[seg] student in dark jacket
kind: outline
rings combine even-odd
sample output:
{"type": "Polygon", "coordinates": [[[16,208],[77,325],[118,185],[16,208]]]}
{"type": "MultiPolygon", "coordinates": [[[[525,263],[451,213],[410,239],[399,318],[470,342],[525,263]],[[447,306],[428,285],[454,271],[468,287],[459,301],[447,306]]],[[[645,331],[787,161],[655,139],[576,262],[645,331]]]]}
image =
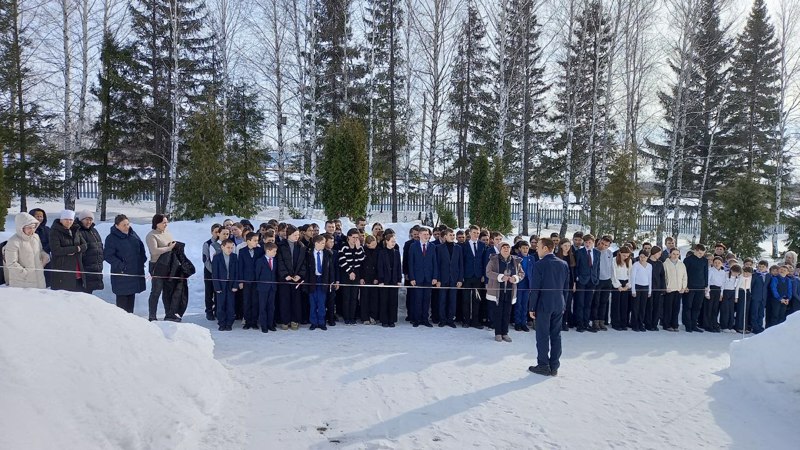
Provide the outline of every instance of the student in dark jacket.
{"type": "Polygon", "coordinates": [[[751,290],[752,300],[750,306],[751,329],[755,335],[764,331],[765,313],[766,305],[770,298],[770,294],[771,276],[768,268],[769,266],[767,261],[758,261],[757,268],[752,277],[751,290]]]}
{"type": "Polygon", "coordinates": [[[431,287],[437,283],[439,278],[435,247],[429,243],[430,231],[423,227],[419,234],[419,243],[413,244],[409,250],[409,277],[411,285],[415,287],[412,291],[412,301],[411,322],[414,327],[421,325],[428,327],[433,327],[429,319],[430,311],[431,287]]]}
{"type": "MultiPolygon", "coordinates": [[[[377,239],[370,235],[365,237],[364,254],[360,276],[360,284],[363,286],[378,286],[378,281],[377,271],[378,247],[377,239]]],[[[368,287],[361,290],[360,299],[361,315],[361,319],[364,324],[376,324],[379,317],[379,293],[377,287],[368,287]]]]}
{"type": "Polygon", "coordinates": [[[212,261],[212,272],[214,288],[217,294],[216,315],[219,327],[219,331],[231,331],[235,316],[235,294],[239,289],[238,263],[237,256],[234,252],[235,242],[230,239],[222,243],[222,252],[215,255],[212,261]]]}
{"type": "Polygon", "coordinates": [[[102,239],[94,224],[94,213],[85,209],[77,214],[78,221],[73,226],[82,236],[88,246],[87,251],[82,254],[82,261],[84,270],[89,273],[84,274],[85,278],[84,289],[85,293],[91,293],[96,290],[102,290],[104,287],[102,271],[103,271],[103,244],[102,239]]]}
{"type": "MultiPolygon", "coordinates": [[[[338,269],[338,257],[339,253],[336,244],[336,240],[333,234],[327,232],[321,235],[325,237],[325,249],[331,253],[334,268],[333,273],[332,288],[328,292],[326,298],[326,320],[327,326],[336,326],[336,303],[339,292],[339,280],[340,272],[338,269]]],[[[327,222],[326,224],[326,230],[328,227],[327,222]]]]}
{"type": "Polygon", "coordinates": [[[464,278],[464,270],[463,266],[464,260],[462,253],[462,246],[455,243],[455,234],[452,229],[446,228],[440,231],[445,239],[445,243],[436,247],[437,262],[439,267],[439,271],[438,287],[443,288],[439,290],[439,327],[449,326],[455,329],[457,288],[461,288],[464,278]]]}
{"type": "Polygon", "coordinates": [[[114,225],[106,239],[103,253],[105,261],[111,266],[111,283],[112,291],[116,296],[116,305],[129,313],[133,313],[136,294],[143,292],[146,288],[145,277],[145,266],[147,258],[143,241],[131,227],[128,218],[124,215],[117,215],[114,220],[114,225]]]}
{"type": "Polygon", "coordinates": [[[51,268],[60,272],[53,272],[51,279],[51,289],[56,290],[63,290],[81,292],[85,290],[82,256],[87,250],[88,246],[81,234],[77,232],[73,226],[74,222],[74,211],[64,210],[54,222],[49,235],[52,256],[51,268]]]}
{"type": "Polygon", "coordinates": [[[299,241],[300,234],[297,228],[290,224],[286,226],[286,239],[279,244],[277,256],[278,264],[278,275],[280,283],[278,290],[279,316],[277,320],[283,330],[287,330],[290,326],[292,330],[297,330],[302,319],[302,292],[298,286],[303,282],[306,275],[306,249],[299,241]]]}
{"type": "MultiPolygon", "coordinates": [[[[410,231],[409,239],[404,244],[402,252],[402,271],[406,286],[410,286],[410,280],[408,274],[408,270],[409,252],[411,245],[419,241],[419,231],[421,227],[418,225],[414,225],[410,231]]],[[[406,321],[410,321],[411,305],[412,294],[411,293],[411,289],[407,289],[406,292],[405,302],[406,310],[406,321]]]]}
{"type": "Polygon", "coordinates": [[[357,228],[351,228],[347,234],[348,245],[341,248],[339,252],[339,278],[342,290],[343,304],[343,315],[345,324],[352,325],[356,325],[356,308],[360,290],[359,287],[361,276],[362,265],[365,257],[363,248],[360,242],[360,235],[357,228]]]}
{"type": "Polygon", "coordinates": [[[658,331],[658,325],[661,318],[663,307],[663,298],[666,287],[666,283],[664,267],[664,263],[661,257],[662,251],[660,247],[656,246],[651,248],[650,257],[648,261],[652,266],[652,293],[651,298],[647,299],[645,314],[645,328],[649,331],[658,331]]]}
{"type": "Polygon", "coordinates": [[[243,282],[241,287],[243,292],[243,307],[244,329],[259,329],[258,312],[259,314],[259,303],[255,280],[255,262],[263,256],[263,251],[259,243],[260,238],[258,234],[254,232],[248,232],[245,236],[245,247],[239,250],[237,257],[239,267],[238,271],[240,278],[243,282]]]}
{"type": "Polygon", "coordinates": [[[560,358],[562,351],[560,331],[562,326],[566,295],[571,288],[569,268],[566,262],[556,257],[553,253],[556,244],[552,239],[540,238],[537,245],[537,253],[540,259],[533,266],[533,272],[529,302],[530,317],[536,320],[537,365],[529,367],[529,371],[538,374],[548,376],[556,376],[560,365],[560,358]]]}
{"type": "Polygon", "coordinates": [[[335,269],[332,258],[332,253],[325,248],[326,238],[320,234],[311,239],[313,247],[307,254],[308,259],[306,265],[308,272],[306,278],[310,304],[309,311],[309,316],[310,330],[320,329],[327,330],[326,323],[326,304],[328,293],[331,289],[334,279],[334,273],[335,269]]]}
{"type": "MultiPolygon", "coordinates": [[[[39,237],[41,242],[43,251],[49,255],[51,254],[51,250],[49,242],[50,232],[50,228],[47,224],[47,216],[45,211],[39,208],[35,208],[29,211],[29,214],[36,218],[39,224],[35,232],[39,237]]],[[[45,271],[44,274],[46,286],[50,287],[51,272],[45,271]]],[[[43,267],[46,270],[51,268],[51,263],[49,263],[43,267]]]]}
{"type": "Polygon", "coordinates": [[[461,321],[464,328],[472,326],[479,329],[483,328],[480,321],[480,308],[481,298],[475,290],[484,286],[486,281],[485,274],[485,269],[488,262],[488,254],[486,251],[486,245],[479,239],[480,235],[480,228],[474,224],[469,227],[469,237],[462,245],[463,269],[463,287],[469,290],[463,291],[462,302],[462,314],[461,321]]]}
{"type": "Polygon", "coordinates": [[[400,252],[396,242],[396,235],[387,231],[384,235],[384,242],[385,246],[378,252],[378,278],[379,284],[386,287],[380,289],[379,314],[381,323],[383,327],[394,327],[397,321],[398,311],[398,298],[399,288],[402,284],[402,280],[400,252]]]}
{"type": "Polygon", "coordinates": [[[255,261],[255,279],[259,302],[259,310],[258,319],[260,328],[263,333],[270,331],[276,331],[274,314],[275,310],[275,298],[277,290],[277,284],[274,283],[278,280],[276,255],[278,248],[275,243],[271,242],[264,245],[265,254],[255,261]]]}
{"type": "MultiPolygon", "coordinates": [[[[203,267],[205,311],[207,320],[215,320],[214,314],[215,296],[215,292],[213,286],[211,271],[212,258],[218,251],[218,242],[220,235],[221,224],[216,223],[211,226],[211,238],[204,242],[201,250],[203,267]]],[[[230,232],[226,229],[226,235],[230,232]]]]}
{"type": "Polygon", "coordinates": [[[704,332],[697,326],[700,315],[700,310],[703,303],[708,285],[708,264],[705,254],[706,250],[705,246],[701,244],[697,244],[692,251],[686,257],[683,261],[687,272],[687,286],[688,292],[683,295],[683,304],[682,321],[687,332],[704,332]]]}
{"type": "Polygon", "coordinates": [[[779,275],[771,278],[770,286],[770,290],[772,306],[771,311],[771,316],[767,323],[767,328],[777,325],[785,321],[787,309],[793,296],[794,290],[793,280],[789,276],[789,269],[784,265],[779,266],[779,275]]]}
{"type": "Polygon", "coordinates": [[[594,332],[598,331],[589,324],[592,299],[599,283],[599,267],[601,254],[594,246],[595,241],[593,235],[587,234],[583,236],[583,246],[575,252],[576,262],[576,283],[577,291],[575,297],[575,303],[574,307],[576,319],[577,331],[582,332],[587,331],[594,332]]]}

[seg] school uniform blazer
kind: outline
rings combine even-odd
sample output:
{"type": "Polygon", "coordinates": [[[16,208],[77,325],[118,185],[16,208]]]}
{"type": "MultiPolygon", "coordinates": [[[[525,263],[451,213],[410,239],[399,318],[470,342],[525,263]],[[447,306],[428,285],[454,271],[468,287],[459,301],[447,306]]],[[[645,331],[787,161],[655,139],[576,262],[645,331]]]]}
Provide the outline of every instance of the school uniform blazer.
{"type": "Polygon", "coordinates": [[[238,267],[240,279],[246,281],[254,281],[256,276],[255,271],[255,264],[258,259],[264,256],[264,252],[260,247],[256,247],[252,257],[250,256],[249,249],[245,247],[238,252],[238,267]]]}
{"type": "Polygon", "coordinates": [[[410,239],[405,242],[403,246],[402,261],[402,273],[408,277],[409,271],[408,262],[409,264],[409,251],[412,244],[420,242],[416,239],[410,239]]]}
{"type": "Polygon", "coordinates": [[[276,258],[278,262],[278,279],[284,282],[287,276],[300,276],[302,280],[307,275],[306,270],[306,249],[299,241],[295,243],[295,248],[293,257],[290,249],[288,240],[284,240],[279,246],[276,258]]]}
{"type": "Polygon", "coordinates": [[[409,248],[409,265],[408,263],[409,272],[408,277],[409,281],[416,281],[417,284],[430,284],[434,278],[438,281],[439,277],[439,270],[436,252],[436,247],[429,244],[426,249],[425,255],[423,257],[422,246],[421,242],[417,242],[409,248]]]}
{"type": "Polygon", "coordinates": [[[459,282],[463,282],[464,275],[463,264],[463,258],[461,254],[462,249],[460,245],[454,243],[452,256],[446,244],[436,246],[437,260],[439,267],[438,271],[440,276],[437,280],[441,282],[443,286],[454,287],[459,282]]]}
{"type": "Polygon", "coordinates": [[[581,247],[575,254],[576,264],[575,271],[577,283],[583,285],[597,285],[599,282],[599,269],[601,253],[595,248],[592,249],[592,264],[589,268],[589,254],[586,247],[581,247]]]}
{"type": "Polygon", "coordinates": [[[277,290],[277,286],[274,282],[278,281],[277,268],[277,257],[273,258],[272,264],[272,268],[271,270],[266,255],[262,253],[260,257],[255,260],[255,281],[259,282],[256,286],[258,292],[268,294],[277,290]]]}
{"type": "Polygon", "coordinates": [[[769,290],[772,278],[771,274],[767,273],[766,274],[763,280],[760,274],[754,271],[752,278],[751,287],[752,303],[762,302],[766,303],[766,302],[770,295],[769,290]]]}
{"type": "Polygon", "coordinates": [[[486,250],[486,245],[480,240],[477,241],[477,254],[473,254],[473,249],[469,239],[462,244],[463,268],[464,271],[463,278],[475,278],[479,279],[485,277],[485,270],[489,256],[486,250]]]}
{"type": "Polygon", "coordinates": [[[533,273],[530,286],[531,292],[529,299],[529,310],[541,314],[556,312],[563,312],[565,308],[565,299],[570,289],[570,269],[566,262],[552,254],[548,254],[533,265],[533,273]]]}
{"type": "Polygon", "coordinates": [[[399,248],[395,247],[394,249],[383,248],[379,248],[377,270],[379,282],[388,285],[396,285],[402,281],[401,264],[399,248]]]}
{"type": "Polygon", "coordinates": [[[224,254],[220,253],[215,255],[212,261],[212,273],[214,289],[216,291],[228,291],[238,287],[239,274],[238,271],[238,258],[236,254],[232,253],[229,258],[229,267],[225,267],[224,254]]]}
{"type": "MultiPolygon", "coordinates": [[[[322,267],[320,285],[330,285],[334,283],[334,276],[333,255],[331,251],[323,248],[322,255],[322,267]]],[[[310,293],[314,291],[317,287],[316,264],[316,251],[313,249],[307,253],[307,259],[306,264],[307,274],[305,278],[307,285],[307,291],[310,293]]]]}

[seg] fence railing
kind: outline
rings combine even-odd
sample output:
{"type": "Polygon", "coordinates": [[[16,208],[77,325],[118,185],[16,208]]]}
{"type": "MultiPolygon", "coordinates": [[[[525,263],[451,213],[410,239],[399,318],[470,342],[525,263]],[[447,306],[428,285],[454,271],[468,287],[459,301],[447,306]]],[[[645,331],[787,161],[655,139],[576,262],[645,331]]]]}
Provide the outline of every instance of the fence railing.
{"type": "MultiPolygon", "coordinates": [[[[561,208],[544,207],[537,202],[529,202],[529,228],[534,230],[539,229],[552,229],[560,226],[563,212],[561,208]]],[[[398,196],[398,211],[413,214],[414,218],[425,211],[427,204],[427,196],[421,192],[398,196]]],[[[276,183],[267,182],[262,184],[259,190],[259,203],[265,207],[280,207],[280,187],[276,183]]],[[[306,192],[295,184],[289,184],[283,188],[287,206],[299,210],[305,206],[306,192]]],[[[638,228],[640,232],[655,231],[662,225],[662,218],[658,214],[641,214],[638,220],[638,228]]],[[[683,234],[699,234],[700,222],[697,217],[682,217],[677,219],[679,232],[683,234]]],[[[78,198],[97,198],[99,191],[97,180],[83,180],[78,185],[78,198]]],[[[371,213],[385,213],[391,211],[391,195],[381,195],[373,198],[371,204],[371,213]]],[[[571,226],[585,226],[580,209],[571,208],[567,212],[567,223],[571,226]]],[[[449,200],[447,196],[436,193],[433,197],[433,204],[442,204],[454,214],[457,209],[457,202],[449,200]]],[[[519,221],[521,217],[521,203],[511,202],[511,221],[519,221]]],[[[155,201],[155,192],[150,190],[138,194],[134,201],[155,201]]],[[[667,234],[674,229],[674,220],[669,218],[667,234]]],[[[464,203],[463,208],[465,216],[469,218],[469,203],[464,203]]],[[[785,233],[785,225],[779,225],[778,233],[785,233]]],[[[321,210],[324,206],[317,201],[313,207],[321,210]]]]}

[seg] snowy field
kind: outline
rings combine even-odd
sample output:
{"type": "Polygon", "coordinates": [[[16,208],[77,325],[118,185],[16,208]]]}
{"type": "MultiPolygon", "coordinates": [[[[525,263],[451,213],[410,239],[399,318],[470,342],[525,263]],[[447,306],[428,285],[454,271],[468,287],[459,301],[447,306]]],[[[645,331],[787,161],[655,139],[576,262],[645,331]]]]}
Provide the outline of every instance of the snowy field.
{"type": "MultiPolygon", "coordinates": [[[[5,320],[0,336],[0,449],[89,449],[400,448],[495,449],[518,448],[665,448],[796,449],[800,440],[800,351],[800,315],[791,316],[785,324],[739,342],[734,334],[640,333],[610,331],[596,334],[565,332],[562,365],[557,378],[542,377],[526,372],[536,357],[533,333],[512,332],[513,343],[496,343],[485,329],[412,328],[404,321],[395,330],[372,326],[333,327],[326,331],[298,330],[264,334],[234,324],[234,332],[219,332],[203,315],[202,279],[190,279],[190,305],[183,324],[150,323],[138,316],[146,316],[146,294],[138,295],[134,317],[111,305],[113,296],[106,276],[106,289],[95,296],[0,288],[0,313],[5,320]]],[[[177,240],[189,242],[188,255],[200,268],[200,243],[208,238],[209,221],[172,223],[168,226],[177,240]]],[[[130,215],[141,237],[149,231],[150,210],[113,206],[130,215]]],[[[393,226],[403,237],[411,223],[393,226]]],[[[97,225],[104,237],[111,224],[97,225]]],[[[54,216],[56,206],[46,208],[54,216]]]]}

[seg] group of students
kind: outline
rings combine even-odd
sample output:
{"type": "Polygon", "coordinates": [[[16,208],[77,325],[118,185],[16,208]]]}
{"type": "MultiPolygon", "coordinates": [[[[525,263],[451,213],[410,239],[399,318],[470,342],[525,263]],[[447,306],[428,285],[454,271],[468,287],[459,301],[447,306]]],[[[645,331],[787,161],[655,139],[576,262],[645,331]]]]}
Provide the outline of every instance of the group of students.
{"type": "Polygon", "coordinates": [[[794,263],[770,266],[764,259],[755,264],[752,258],[740,260],[721,243],[715,244],[713,252],[707,254],[705,245],[699,244],[692,247],[683,259],[672,237],[665,238],[665,249],[645,242],[639,250],[635,242],[623,243],[616,252],[610,250],[611,236],[594,237],[576,231],[571,241],[562,239],[555,254],[569,263],[574,286],[568,296],[563,326],[564,332],[573,326],[580,332],[594,332],[607,330],[606,323],[616,330],[653,331],[663,330],[677,333],[679,316],[686,332],[718,332],[758,333],[785,320],[787,314],[800,310],[800,280],[794,263]]]}

